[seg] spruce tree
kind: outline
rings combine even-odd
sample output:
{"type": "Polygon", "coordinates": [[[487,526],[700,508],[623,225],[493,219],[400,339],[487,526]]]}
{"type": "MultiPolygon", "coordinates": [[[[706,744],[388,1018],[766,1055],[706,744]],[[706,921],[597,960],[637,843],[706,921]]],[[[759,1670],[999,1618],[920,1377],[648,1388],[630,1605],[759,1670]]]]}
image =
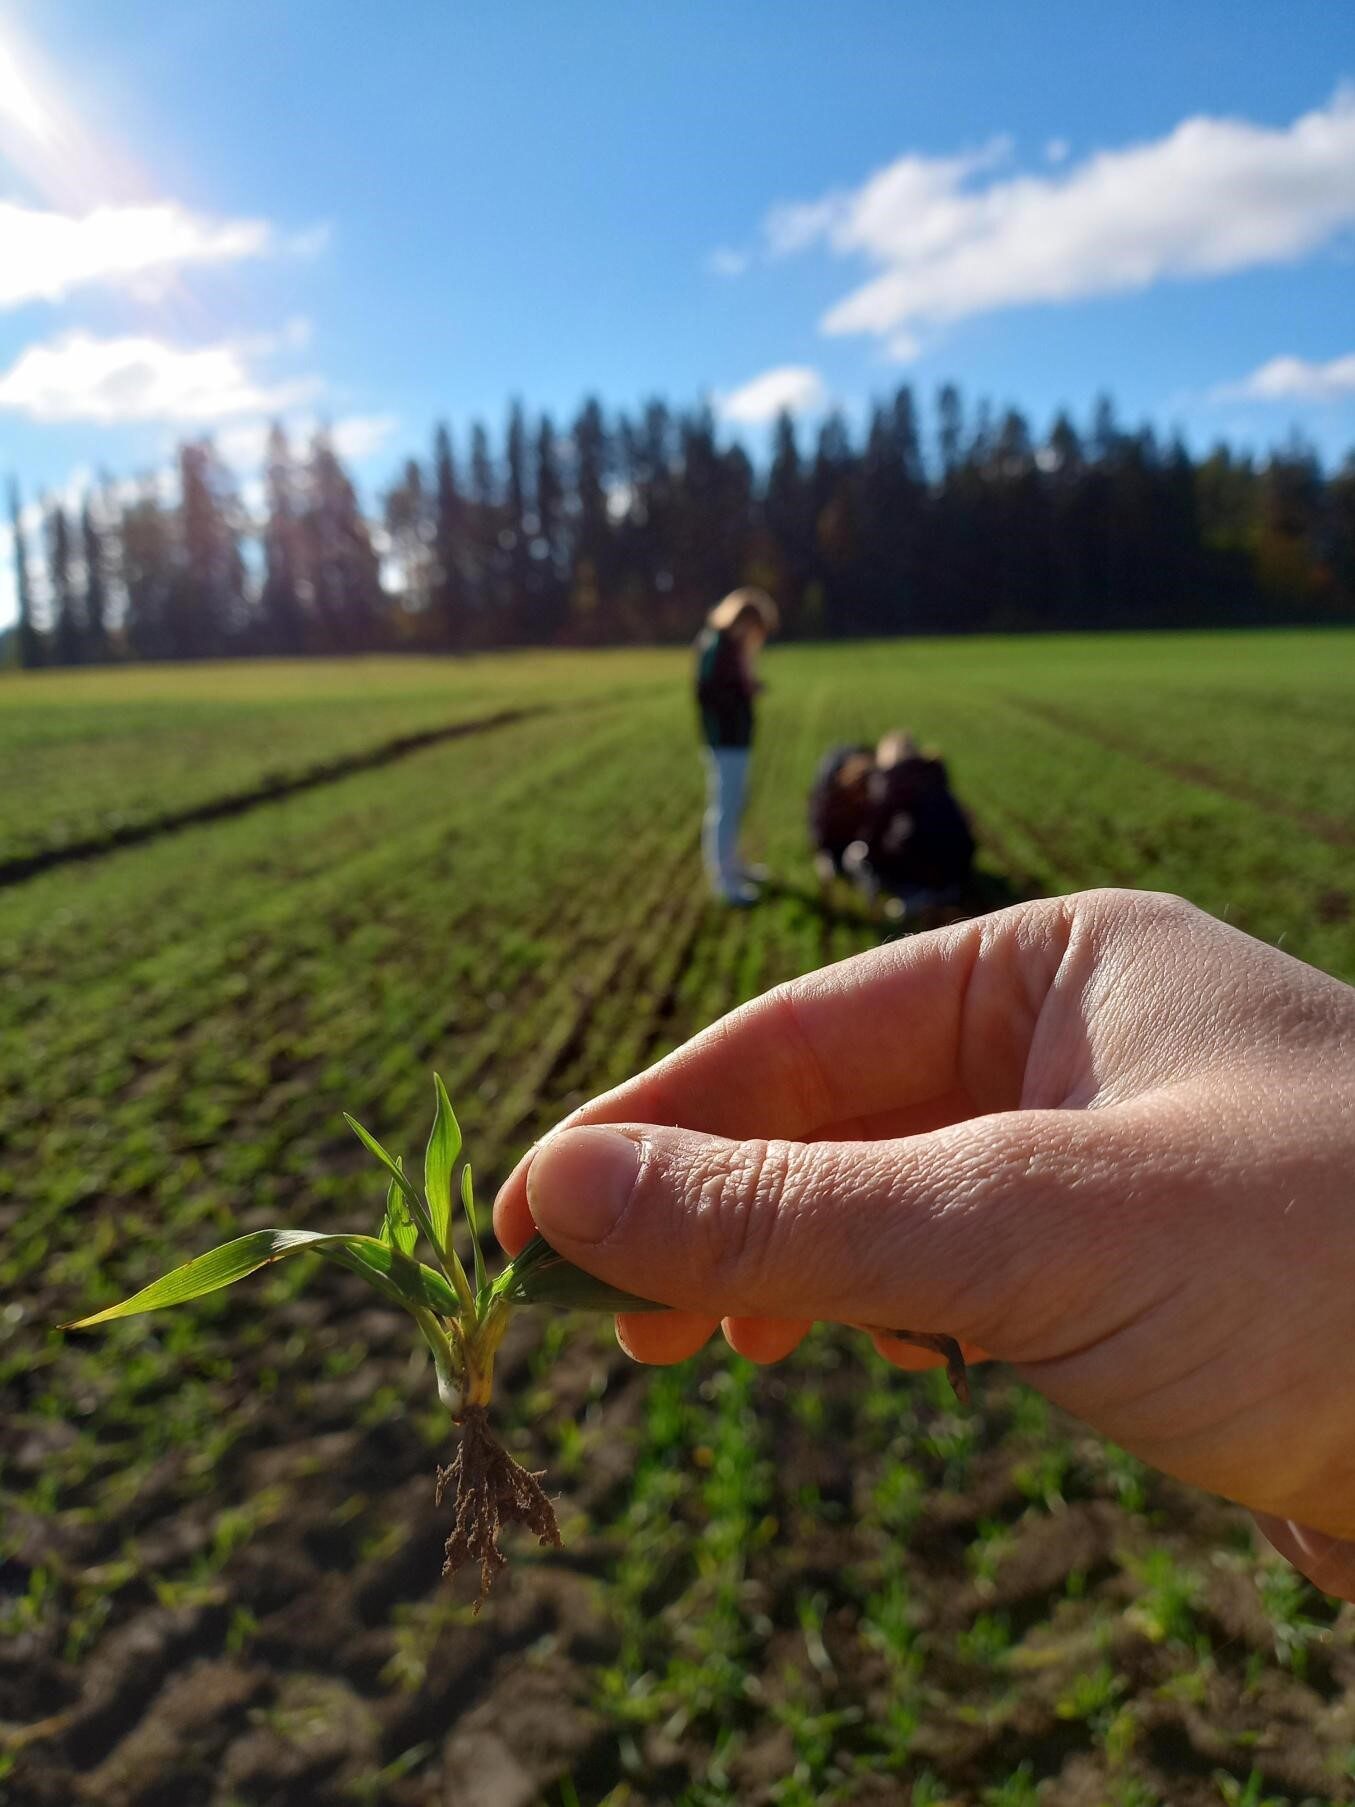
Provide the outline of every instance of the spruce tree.
{"type": "Polygon", "coordinates": [[[494,468],[487,431],[481,422],[472,424],[470,462],[471,518],[468,539],[470,559],[471,642],[477,646],[492,645],[502,637],[501,614],[502,594],[500,528],[501,513],[494,468]]]}
{"type": "Polygon", "coordinates": [[[568,613],[570,638],[587,643],[600,637],[612,589],[614,541],[607,503],[607,485],[612,469],[612,453],[607,427],[598,401],[590,397],[574,422],[571,434],[573,449],[574,531],[570,563],[568,613]]]}
{"type": "Polygon", "coordinates": [[[535,442],[534,475],[536,532],[527,547],[532,564],[534,601],[532,638],[536,643],[552,644],[559,638],[566,614],[564,489],[555,430],[549,416],[541,416],[535,442]]]}
{"type": "Polygon", "coordinates": [[[154,481],[146,480],[138,494],[124,504],[117,537],[121,582],[126,605],[123,633],[132,656],[140,660],[173,657],[174,649],[171,628],[171,595],[175,582],[174,549],[170,518],[163,507],[154,481]]]}
{"type": "Polygon", "coordinates": [[[239,511],[227,471],[207,441],[180,447],[181,493],[174,581],[171,588],[169,626],[173,657],[193,659],[219,656],[241,641],[246,625],[245,571],[241,552],[239,511]]]}
{"type": "Polygon", "coordinates": [[[434,584],[433,523],[422,471],[417,459],[408,459],[400,479],[387,493],[385,504],[385,525],[391,541],[391,549],[401,571],[406,609],[425,626],[434,584]]]}
{"type": "Polygon", "coordinates": [[[90,499],[86,498],[82,509],[81,526],[85,578],[84,611],[88,658],[92,662],[104,662],[108,656],[108,597],[103,536],[95,519],[90,499]]]}
{"type": "Polygon", "coordinates": [[[17,609],[17,658],[20,669],[34,670],[43,663],[43,640],[33,616],[32,593],[18,481],[10,480],[9,495],[17,609]]]}
{"type": "Polygon", "coordinates": [[[526,422],[521,404],[515,401],[510,409],[505,448],[506,489],[505,498],[505,517],[501,541],[507,554],[508,594],[507,636],[515,641],[525,638],[534,612],[534,575],[528,546],[534,534],[536,520],[529,488],[526,422]]]}
{"type": "Polygon", "coordinates": [[[463,500],[458,490],[454,457],[447,427],[441,423],[436,430],[434,445],[434,600],[444,644],[453,650],[465,645],[468,637],[466,567],[466,524],[463,500]]]}
{"type": "Polygon", "coordinates": [[[779,414],[773,430],[772,453],[765,490],[764,521],[770,543],[769,554],[775,574],[772,581],[782,609],[784,630],[793,637],[805,631],[807,601],[814,576],[813,527],[807,482],[793,418],[787,410],[779,414]]]}
{"type": "Polygon", "coordinates": [[[65,508],[59,503],[49,506],[46,523],[48,554],[48,582],[53,614],[53,655],[56,665],[70,666],[82,663],[85,652],[85,637],[74,586],[72,534],[65,508]]]}
{"type": "Polygon", "coordinates": [[[306,650],[306,621],[302,590],[306,579],[299,481],[282,424],[274,423],[269,434],[266,457],[266,518],[263,537],[264,579],[260,597],[261,637],[268,650],[291,657],[306,650]]]}
{"type": "Polygon", "coordinates": [[[337,457],[327,431],[320,431],[313,441],[307,479],[307,499],[304,519],[307,566],[320,623],[331,651],[371,651],[381,644],[385,631],[385,598],[380,579],[379,563],[352,483],[337,457]]]}

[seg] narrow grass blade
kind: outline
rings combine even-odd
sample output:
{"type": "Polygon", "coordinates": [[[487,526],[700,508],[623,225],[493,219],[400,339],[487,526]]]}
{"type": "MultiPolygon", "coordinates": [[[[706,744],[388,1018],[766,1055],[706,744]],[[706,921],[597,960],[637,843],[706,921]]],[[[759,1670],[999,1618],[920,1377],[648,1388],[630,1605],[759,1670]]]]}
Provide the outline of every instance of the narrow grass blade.
{"type": "Polygon", "coordinates": [[[488,1291],[485,1264],[475,1206],[471,1165],[468,1161],[462,1168],[460,1187],[462,1203],[471,1236],[474,1262],[474,1276],[477,1304],[484,1300],[488,1291]]]}
{"type": "Polygon", "coordinates": [[[617,1312],[664,1310],[668,1307],[615,1288],[568,1262],[538,1235],[533,1238],[495,1281],[493,1295],[513,1303],[550,1305],[575,1309],[617,1312]]]}
{"type": "MultiPolygon", "coordinates": [[[[380,1241],[411,1257],[418,1242],[418,1227],[411,1214],[403,1193],[393,1178],[389,1183],[384,1218],[379,1235],[380,1241]]],[[[397,1157],[397,1167],[403,1164],[397,1157]]]]}
{"type": "Polygon", "coordinates": [[[453,1248],[443,1246],[435,1235],[428,1211],[420,1194],[404,1172],[401,1164],[350,1114],[344,1112],[345,1120],[363,1143],[387,1169],[394,1183],[398,1185],[408,1203],[413,1219],[429,1241],[456,1293],[462,1310],[473,1316],[475,1311],[475,1298],[463,1267],[453,1248]]]}
{"type": "Polygon", "coordinates": [[[296,1230],[271,1229],[254,1232],[213,1249],[165,1275],[122,1302],[61,1327],[67,1330],[85,1329],[106,1322],[184,1303],[222,1289],[287,1255],[311,1250],[362,1274],[386,1296],[405,1306],[428,1306],[443,1313],[454,1313],[459,1309],[456,1294],[444,1278],[374,1237],[296,1230]]]}
{"type": "Polygon", "coordinates": [[[440,1254],[441,1250],[434,1235],[425,1204],[417,1189],[404,1171],[402,1165],[349,1113],[343,1112],[345,1120],[359,1139],[387,1170],[393,1182],[400,1188],[408,1203],[413,1219],[440,1254]]]}
{"type": "Polygon", "coordinates": [[[435,1075],[435,1116],[425,1155],[425,1194],[437,1249],[441,1254],[449,1247],[452,1205],[452,1174],[462,1146],[462,1136],[444,1085],[439,1075],[435,1075]]]}

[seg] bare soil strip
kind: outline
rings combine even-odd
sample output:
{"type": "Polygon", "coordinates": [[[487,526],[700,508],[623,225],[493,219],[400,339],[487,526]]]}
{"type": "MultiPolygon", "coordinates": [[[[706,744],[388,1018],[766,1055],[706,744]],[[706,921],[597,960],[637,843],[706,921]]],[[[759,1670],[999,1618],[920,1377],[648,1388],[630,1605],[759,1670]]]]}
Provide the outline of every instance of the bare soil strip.
{"type": "Polygon", "coordinates": [[[380,742],[375,746],[290,774],[274,775],[246,790],[227,793],[192,806],[55,847],[0,861],[0,889],[9,888],[56,867],[82,862],[163,837],[183,829],[238,816],[263,805],[399,761],[430,746],[507,727],[551,711],[547,704],[509,709],[380,742]]]}

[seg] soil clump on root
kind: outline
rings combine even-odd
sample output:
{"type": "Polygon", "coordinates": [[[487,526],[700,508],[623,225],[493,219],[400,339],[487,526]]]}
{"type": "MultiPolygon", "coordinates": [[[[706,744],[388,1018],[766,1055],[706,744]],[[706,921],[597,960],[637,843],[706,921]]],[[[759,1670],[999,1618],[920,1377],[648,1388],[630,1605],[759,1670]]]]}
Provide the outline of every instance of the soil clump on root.
{"type": "Polygon", "coordinates": [[[448,1488],[454,1488],[455,1520],[445,1547],[444,1577],[450,1577],[470,1561],[480,1562],[480,1590],[473,1610],[478,1615],[497,1573],[508,1565],[499,1545],[500,1532],[516,1522],[535,1532],[541,1545],[559,1548],[562,1542],[553,1507],[540,1485],[540,1475],[527,1471],[508,1454],[489,1429],[486,1411],[481,1407],[470,1407],[462,1419],[459,1447],[450,1465],[438,1471],[435,1501],[440,1505],[448,1488]]]}

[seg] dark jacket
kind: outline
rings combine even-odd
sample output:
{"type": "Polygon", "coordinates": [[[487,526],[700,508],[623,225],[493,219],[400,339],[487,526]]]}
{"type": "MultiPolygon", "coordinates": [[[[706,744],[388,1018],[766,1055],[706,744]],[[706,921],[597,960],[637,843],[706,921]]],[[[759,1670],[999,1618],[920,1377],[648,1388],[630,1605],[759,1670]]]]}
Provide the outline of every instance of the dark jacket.
{"type": "Polygon", "coordinates": [[[696,692],[703,736],[711,748],[748,748],[751,744],[753,729],[753,692],[738,643],[731,633],[705,628],[695,643],[696,665],[696,692]]]}
{"type": "Polygon", "coordinates": [[[817,771],[809,795],[808,820],[811,845],[816,854],[828,856],[839,873],[843,872],[843,857],[850,844],[866,837],[874,820],[869,781],[875,770],[874,749],[859,744],[834,747],[824,756],[817,771]]]}
{"type": "Polygon", "coordinates": [[[867,837],[870,865],[883,888],[900,895],[916,889],[945,890],[965,883],[970,875],[975,848],[971,825],[950,789],[944,762],[918,755],[875,774],[870,783],[874,817],[867,837]]]}

